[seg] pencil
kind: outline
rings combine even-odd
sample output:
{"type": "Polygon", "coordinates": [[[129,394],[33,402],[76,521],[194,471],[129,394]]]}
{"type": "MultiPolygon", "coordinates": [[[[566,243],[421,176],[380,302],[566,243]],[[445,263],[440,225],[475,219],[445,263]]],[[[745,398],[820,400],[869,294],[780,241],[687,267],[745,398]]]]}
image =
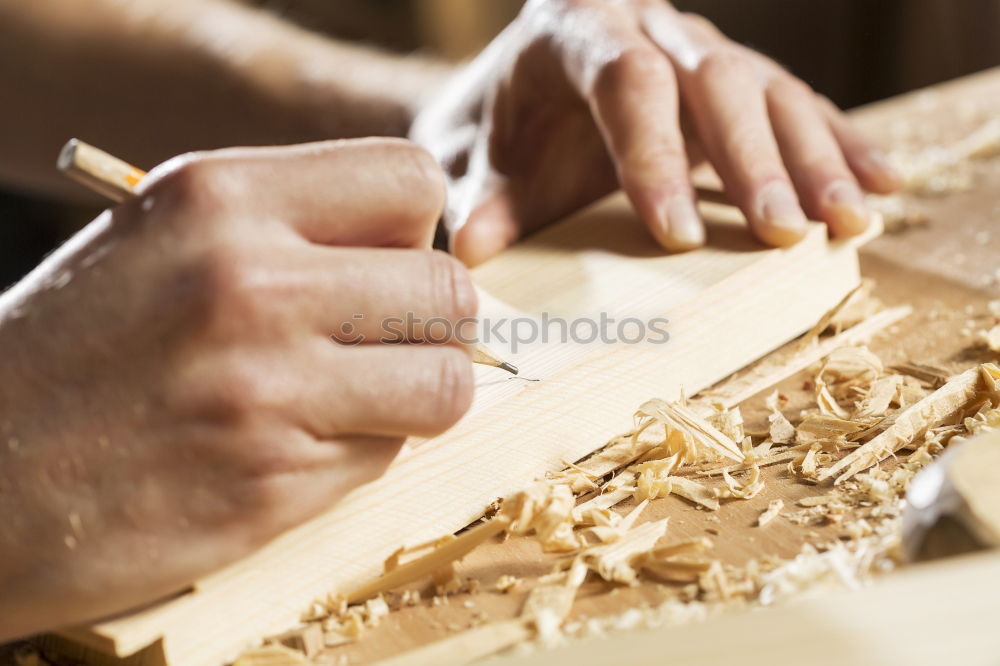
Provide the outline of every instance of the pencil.
{"type": "MultiPolygon", "coordinates": [[[[146,175],[144,171],[114,156],[87,143],[74,138],[69,141],[60,152],[57,163],[58,169],[92,190],[116,202],[122,202],[134,196],[135,188],[146,175]]],[[[473,362],[501,369],[515,375],[519,372],[515,366],[499,358],[483,344],[477,344],[474,349],[473,362]]]]}

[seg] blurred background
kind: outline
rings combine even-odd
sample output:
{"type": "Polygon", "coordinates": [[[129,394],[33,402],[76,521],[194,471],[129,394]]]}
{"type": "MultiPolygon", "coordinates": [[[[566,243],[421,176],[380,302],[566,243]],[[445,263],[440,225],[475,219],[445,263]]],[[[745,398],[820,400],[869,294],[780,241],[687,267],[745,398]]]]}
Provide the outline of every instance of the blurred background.
{"type": "MultiPolygon", "coordinates": [[[[844,108],[850,108],[1000,64],[1000,0],[674,0],[679,9],[704,15],[731,37],[774,58],[844,108]]],[[[244,0],[335,38],[365,43],[400,53],[419,53],[458,61],[474,55],[518,13],[522,0],[264,0],[244,0]]],[[[0,289],[17,280],[96,212],[0,191],[0,289]]]]}

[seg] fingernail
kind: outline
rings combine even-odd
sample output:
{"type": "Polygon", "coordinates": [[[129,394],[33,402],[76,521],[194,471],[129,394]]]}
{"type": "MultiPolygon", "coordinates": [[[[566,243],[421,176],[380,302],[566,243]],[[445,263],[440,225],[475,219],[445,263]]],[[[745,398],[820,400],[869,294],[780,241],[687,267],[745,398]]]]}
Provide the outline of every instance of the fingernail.
{"type": "Polygon", "coordinates": [[[705,240],[705,230],[692,198],[682,195],[676,195],[669,200],[660,215],[660,221],[663,231],[664,243],[670,250],[684,250],[696,248],[704,244],[705,240]]]}
{"type": "Polygon", "coordinates": [[[830,185],[823,194],[823,201],[837,217],[837,231],[842,230],[851,233],[858,233],[864,230],[869,225],[869,215],[862,195],[857,186],[850,182],[841,180],[830,185]]]}
{"type": "Polygon", "coordinates": [[[796,196],[790,185],[782,181],[772,181],[763,187],[758,197],[758,219],[767,227],[781,233],[787,233],[799,236],[805,233],[807,221],[796,196]]]}

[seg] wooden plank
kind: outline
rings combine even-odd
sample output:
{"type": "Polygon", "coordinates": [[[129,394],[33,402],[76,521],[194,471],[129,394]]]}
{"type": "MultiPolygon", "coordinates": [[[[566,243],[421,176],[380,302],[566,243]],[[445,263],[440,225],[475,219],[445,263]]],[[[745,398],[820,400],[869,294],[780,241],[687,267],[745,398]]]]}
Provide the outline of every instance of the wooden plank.
{"type": "Polygon", "coordinates": [[[838,666],[842,664],[897,664],[938,666],[958,661],[965,666],[992,666],[1000,653],[1000,635],[996,631],[996,600],[1000,595],[1000,557],[995,551],[913,567],[857,592],[825,595],[757,612],[733,612],[698,623],[643,632],[617,634],[609,638],[577,641],[562,649],[522,657],[489,660],[491,666],[545,666],[563,664],[603,666],[626,662],[634,666],[659,665],[668,659],[671,666],[764,666],[805,663],[815,666],[838,666]]]}
{"type": "Polygon", "coordinates": [[[264,635],[275,634],[295,624],[308,603],[326,592],[343,591],[378,575],[383,559],[401,545],[418,543],[458,530],[478,517],[490,502],[523,487],[541,474],[562,467],[562,461],[578,459],[629,428],[633,410],[651,396],[669,400],[704,389],[805,330],[859,282],[855,245],[827,243],[825,228],[816,224],[801,243],[790,249],[763,249],[751,240],[734,208],[706,208],[712,219],[709,247],[686,255],[662,255],[620,195],[575,218],[549,228],[476,270],[475,277],[486,293],[480,314],[491,317],[516,315],[539,322],[543,312],[568,318],[607,316],[615,318],[665,316],[670,319],[668,344],[560,344],[556,341],[528,343],[517,349],[482,340],[539,383],[498,377],[495,370],[478,369],[477,398],[469,415],[448,433],[414,448],[380,479],[352,493],[329,512],[279,538],[254,555],[198,583],[194,592],[153,608],[88,629],[92,644],[113,644],[115,653],[126,656],[157,642],[168,664],[217,666],[264,635]]]}

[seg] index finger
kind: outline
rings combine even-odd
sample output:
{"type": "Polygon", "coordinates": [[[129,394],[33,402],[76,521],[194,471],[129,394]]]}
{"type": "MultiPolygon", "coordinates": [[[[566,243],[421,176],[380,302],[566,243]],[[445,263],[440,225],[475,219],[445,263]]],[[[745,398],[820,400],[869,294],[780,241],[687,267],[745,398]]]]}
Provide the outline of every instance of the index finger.
{"type": "Polygon", "coordinates": [[[231,215],[262,223],[276,223],[286,226],[311,243],[330,245],[429,248],[445,199],[445,175],[427,151],[405,140],[376,138],[344,141],[331,141],[280,147],[236,148],[180,156],[155,168],[140,186],[136,194],[153,200],[162,195],[179,205],[204,209],[199,216],[210,220],[222,205],[231,215]]]}
{"type": "Polygon", "coordinates": [[[588,103],[616,169],[619,182],[656,240],[668,250],[687,250],[704,244],[704,228],[696,209],[683,137],[680,127],[677,83],[670,63],[666,56],[644,36],[633,19],[615,8],[591,7],[592,12],[600,11],[601,22],[586,23],[595,34],[578,36],[583,41],[603,43],[604,48],[598,49],[575,43],[564,48],[564,65],[580,96],[588,103]]]}

